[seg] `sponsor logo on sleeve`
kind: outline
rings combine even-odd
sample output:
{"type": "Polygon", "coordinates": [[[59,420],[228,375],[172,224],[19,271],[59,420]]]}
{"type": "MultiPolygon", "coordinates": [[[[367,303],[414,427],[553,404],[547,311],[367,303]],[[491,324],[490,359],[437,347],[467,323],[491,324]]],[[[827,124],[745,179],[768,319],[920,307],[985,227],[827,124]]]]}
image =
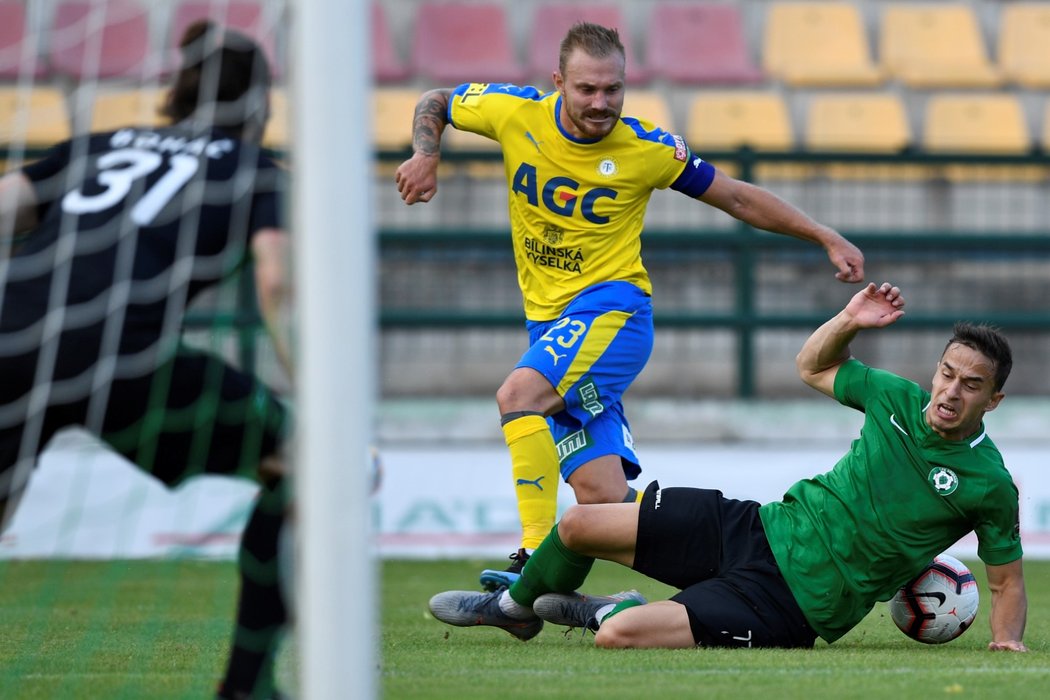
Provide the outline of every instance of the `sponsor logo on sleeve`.
{"type": "Polygon", "coordinates": [[[488,88],[490,83],[471,83],[464,92],[462,96],[462,102],[465,102],[471,98],[481,96],[488,88]]]}
{"type": "Polygon", "coordinates": [[[688,162],[689,152],[684,139],[679,135],[672,135],[675,148],[674,158],[679,161],[684,162],[688,162]]]}

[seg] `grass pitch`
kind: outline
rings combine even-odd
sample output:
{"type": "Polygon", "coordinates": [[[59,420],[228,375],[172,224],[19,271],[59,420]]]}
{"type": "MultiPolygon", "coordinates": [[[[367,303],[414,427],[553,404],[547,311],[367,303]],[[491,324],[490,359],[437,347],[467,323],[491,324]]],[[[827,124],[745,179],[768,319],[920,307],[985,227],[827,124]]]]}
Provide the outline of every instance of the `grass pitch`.
{"type": "MultiPolygon", "coordinates": [[[[636,699],[643,698],[852,698],[905,700],[909,698],[1046,698],[1050,689],[1050,561],[1025,564],[1030,607],[1026,638],[1031,654],[987,653],[989,600],[981,565],[970,562],[982,586],[981,608],[975,627],[947,646],[923,646],[904,637],[891,622],[884,605],[879,605],[860,626],[834,645],[819,644],[810,651],[746,650],[613,651],[594,649],[591,636],[550,626],[526,644],[495,628],[452,628],[429,618],[425,601],[438,590],[476,587],[477,572],[493,561],[393,562],[383,564],[379,683],[384,698],[446,700],[508,698],[636,699]]],[[[161,561],[73,562],[0,562],[0,697],[6,700],[66,698],[210,698],[223,669],[235,598],[235,569],[231,562],[161,561]]],[[[598,562],[585,588],[593,592],[611,592],[634,587],[653,599],[665,598],[671,590],[615,565],[598,562]]],[[[293,641],[282,656],[279,675],[292,690],[297,672],[293,641]]],[[[357,700],[351,688],[346,700],[357,700]]]]}

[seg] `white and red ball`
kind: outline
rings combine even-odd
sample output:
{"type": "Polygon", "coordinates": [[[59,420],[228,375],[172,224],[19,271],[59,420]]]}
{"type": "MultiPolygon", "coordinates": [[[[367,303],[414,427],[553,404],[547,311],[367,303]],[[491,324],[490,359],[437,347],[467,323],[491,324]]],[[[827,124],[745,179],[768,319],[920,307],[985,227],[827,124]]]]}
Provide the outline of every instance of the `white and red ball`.
{"type": "Polygon", "coordinates": [[[918,575],[899,589],[889,603],[890,615],[897,627],[909,637],[926,644],[941,644],[957,638],[971,625],[977,615],[979,600],[979,590],[973,574],[963,563],[951,556],[943,554],[938,556],[918,575]]]}

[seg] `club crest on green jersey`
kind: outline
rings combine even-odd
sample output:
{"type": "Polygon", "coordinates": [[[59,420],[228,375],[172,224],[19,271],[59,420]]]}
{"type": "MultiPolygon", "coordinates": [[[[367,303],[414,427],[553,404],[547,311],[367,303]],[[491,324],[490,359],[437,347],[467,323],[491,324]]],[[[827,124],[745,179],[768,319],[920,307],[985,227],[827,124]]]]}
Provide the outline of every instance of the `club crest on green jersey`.
{"type": "Polygon", "coordinates": [[[955,472],[948,468],[938,466],[931,469],[928,475],[928,481],[939,495],[943,496],[947,496],[955,492],[959,484],[959,479],[955,472]]]}

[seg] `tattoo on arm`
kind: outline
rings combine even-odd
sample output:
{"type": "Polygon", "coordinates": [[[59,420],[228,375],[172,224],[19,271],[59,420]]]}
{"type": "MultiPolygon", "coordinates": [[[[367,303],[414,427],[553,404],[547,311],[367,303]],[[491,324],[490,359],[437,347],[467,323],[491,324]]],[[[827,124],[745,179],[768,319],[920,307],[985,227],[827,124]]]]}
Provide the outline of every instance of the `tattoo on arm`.
{"type": "Polygon", "coordinates": [[[430,155],[437,155],[440,150],[440,136],[447,122],[446,113],[449,95],[446,91],[431,91],[423,96],[416,108],[413,120],[413,147],[415,151],[430,155]]]}

